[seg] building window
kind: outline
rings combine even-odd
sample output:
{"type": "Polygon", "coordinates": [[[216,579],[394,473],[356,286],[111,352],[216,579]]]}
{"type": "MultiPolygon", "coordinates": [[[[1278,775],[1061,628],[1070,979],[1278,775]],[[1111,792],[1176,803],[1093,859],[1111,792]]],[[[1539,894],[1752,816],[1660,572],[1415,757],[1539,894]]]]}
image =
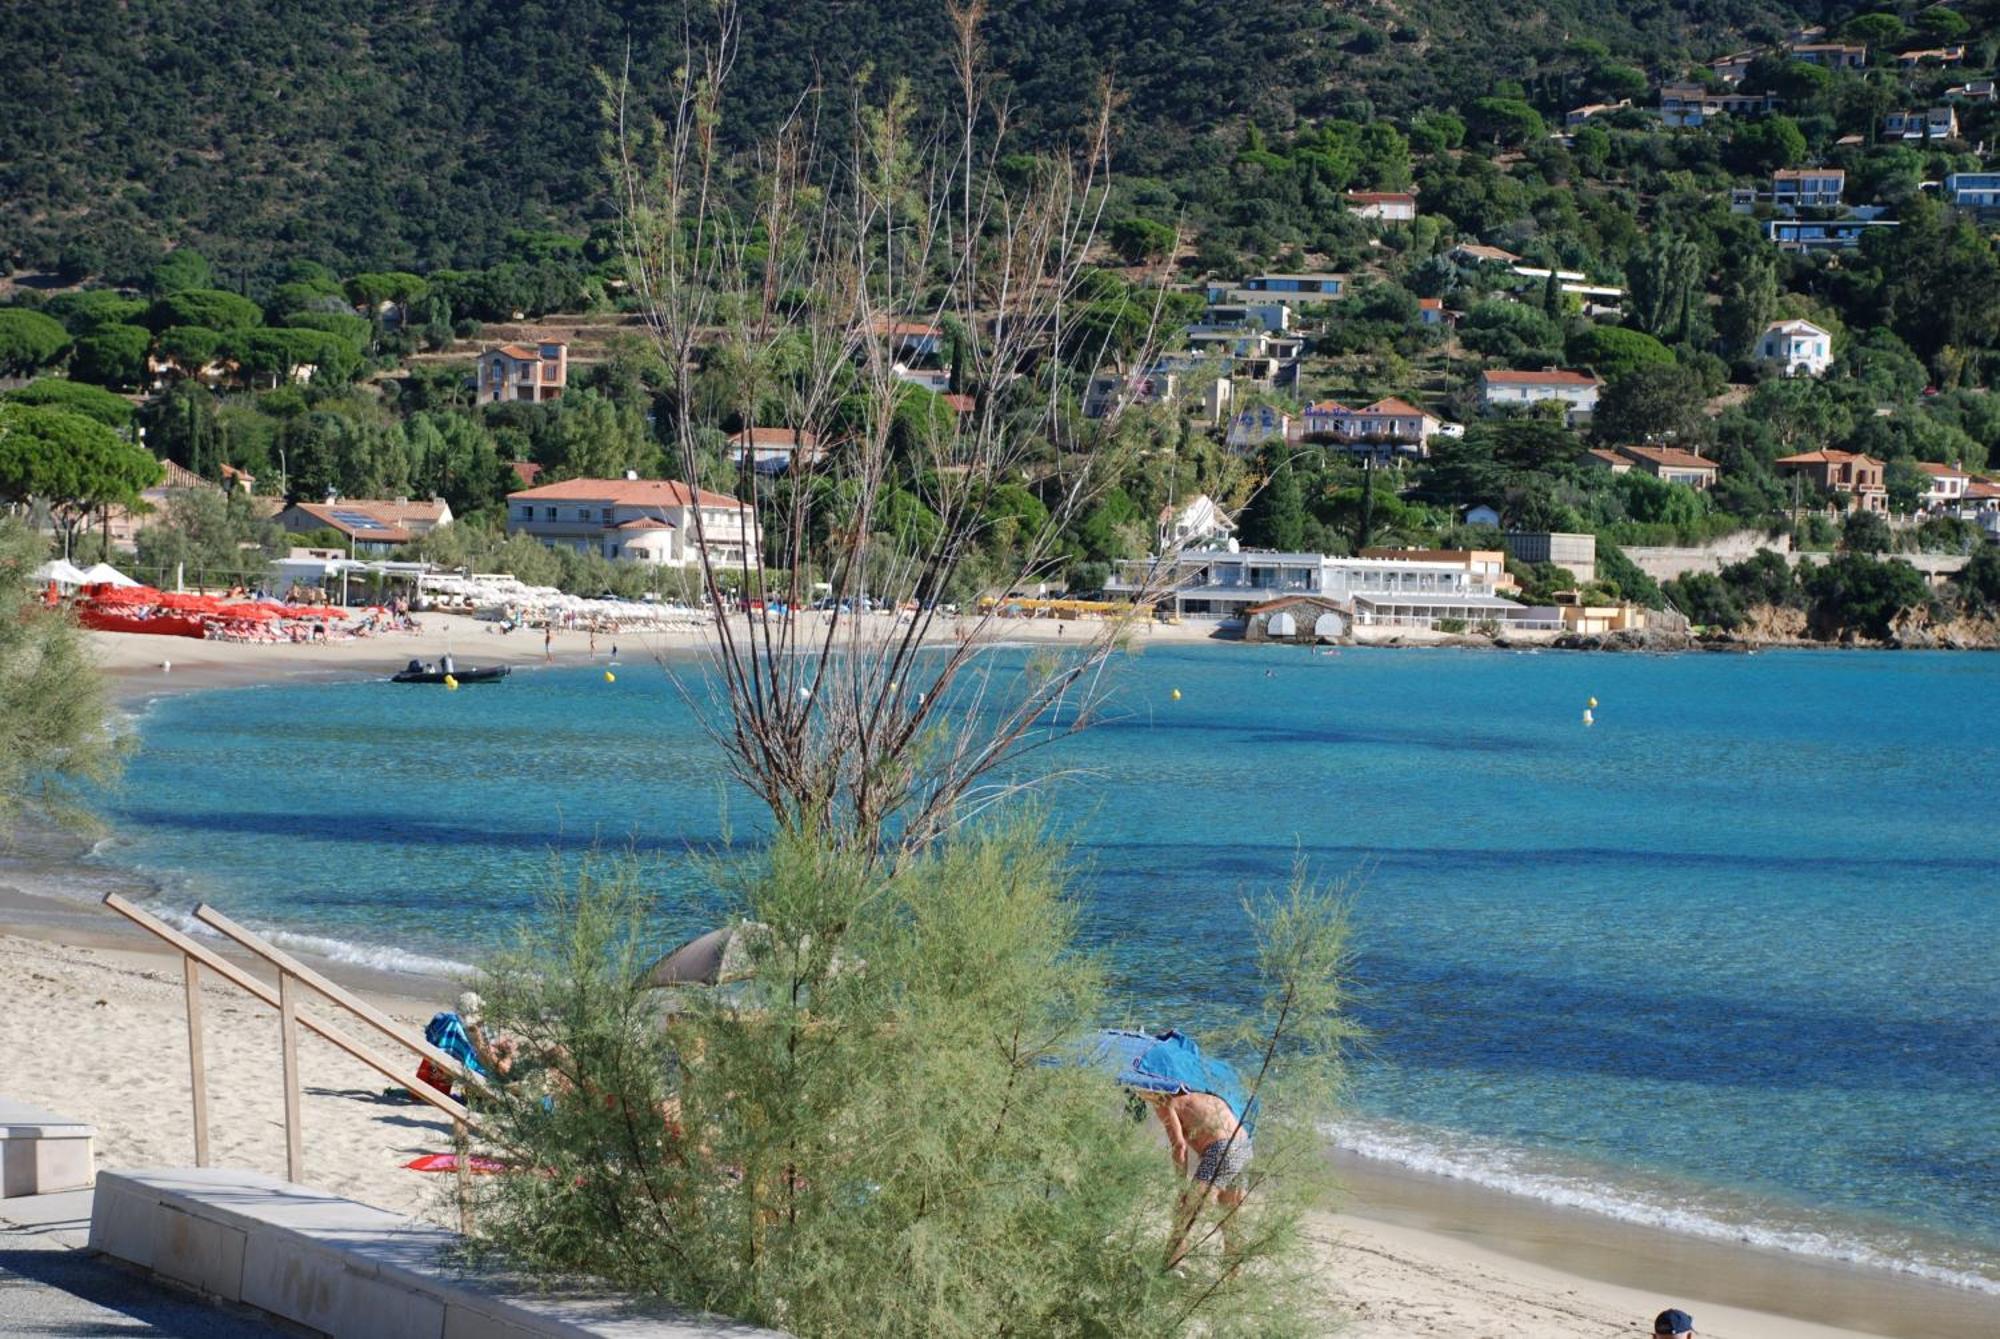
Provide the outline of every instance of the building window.
{"type": "Polygon", "coordinates": [[[550,505],[545,508],[545,519],[548,521],[555,521],[559,512],[557,507],[550,505]]]}

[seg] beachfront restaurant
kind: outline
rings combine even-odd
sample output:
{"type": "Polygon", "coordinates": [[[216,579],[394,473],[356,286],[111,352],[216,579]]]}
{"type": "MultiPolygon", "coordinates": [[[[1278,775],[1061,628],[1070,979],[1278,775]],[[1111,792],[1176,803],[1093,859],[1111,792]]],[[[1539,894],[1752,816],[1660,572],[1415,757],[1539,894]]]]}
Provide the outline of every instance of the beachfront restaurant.
{"type": "Polygon", "coordinates": [[[1470,626],[1491,622],[1520,627],[1560,626],[1560,617],[1552,610],[1534,610],[1496,594],[1496,578],[1490,564],[1439,558],[1409,559],[1397,557],[1345,558],[1317,554],[1247,550],[1190,552],[1164,557],[1121,562],[1106,591],[1129,596],[1144,594],[1182,615],[1230,620],[1245,618],[1249,609],[1287,595],[1314,595],[1351,611],[1356,625],[1435,627],[1441,620],[1461,621],[1470,626]]]}

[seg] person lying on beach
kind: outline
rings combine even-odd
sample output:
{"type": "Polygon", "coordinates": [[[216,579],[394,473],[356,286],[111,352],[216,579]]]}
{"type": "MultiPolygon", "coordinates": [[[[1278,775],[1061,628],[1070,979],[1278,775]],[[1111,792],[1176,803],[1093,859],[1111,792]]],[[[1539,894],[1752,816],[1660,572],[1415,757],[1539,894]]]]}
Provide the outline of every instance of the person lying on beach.
{"type": "Polygon", "coordinates": [[[1141,1091],[1140,1096],[1151,1106],[1165,1130],[1176,1169],[1184,1177],[1191,1173],[1196,1185],[1183,1192],[1175,1209],[1174,1230],[1168,1249],[1167,1268],[1177,1267],[1190,1248],[1189,1236],[1210,1197],[1223,1207],[1221,1230],[1225,1253],[1234,1255],[1233,1228],[1235,1213],[1246,1197],[1248,1168],[1253,1152],[1251,1137],[1227,1102],[1215,1095],[1183,1089],[1174,1094],[1141,1091]]]}
{"type": "Polygon", "coordinates": [[[1670,1337],[1670,1339],[1692,1339],[1695,1333],[1692,1319],[1688,1312],[1677,1309],[1669,1309],[1659,1313],[1654,1322],[1653,1332],[1656,1337],[1670,1337]]]}

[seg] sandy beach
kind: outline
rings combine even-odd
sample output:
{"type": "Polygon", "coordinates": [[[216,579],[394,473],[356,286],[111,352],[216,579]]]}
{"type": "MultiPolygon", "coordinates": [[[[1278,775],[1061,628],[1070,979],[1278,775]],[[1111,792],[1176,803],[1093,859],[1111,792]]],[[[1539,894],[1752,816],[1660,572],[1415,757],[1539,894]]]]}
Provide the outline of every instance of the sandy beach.
{"type": "MultiPolygon", "coordinates": [[[[1584,1339],[1648,1333],[1654,1313],[1670,1304],[1693,1312],[1701,1334],[1729,1339],[1830,1339],[1851,1334],[1957,1339],[2000,1332],[2000,1298],[1926,1284],[1920,1280],[1727,1243],[1682,1237],[1340,1155],[1343,1199],[1313,1225],[1324,1273],[1343,1308],[1341,1332],[1369,1339],[1500,1333],[1584,1339]]],[[[0,861],[0,1093],[96,1123],[100,1167],[189,1162],[193,1153],[180,962],[91,900],[106,876],[47,846],[36,860],[0,861]]],[[[402,1169],[417,1154],[449,1150],[449,1129],[421,1106],[384,1100],[381,1077],[312,1036],[301,1040],[308,1181],[393,1210],[445,1218],[449,1180],[402,1169]]],[[[496,635],[469,620],[429,614],[422,634],[321,647],[239,646],[157,638],[97,636],[101,658],[121,697],[328,675],[375,674],[450,648],[462,662],[531,665],[544,660],[540,634],[496,635]]],[[[285,1166],[275,1012],[212,978],[203,997],[215,1160],[281,1174],[285,1166]]],[[[315,963],[414,1029],[451,998],[455,984],[315,963]]],[[[570,665],[590,659],[586,633],[558,634],[554,658],[570,665]]],[[[699,634],[644,639],[647,655],[697,650],[699,634]]],[[[1004,640],[1077,635],[1034,623],[1003,626],[1004,640]]],[[[1183,625],[1138,636],[1196,638],[1207,630],[1183,625]]],[[[641,658],[629,644],[619,650],[625,664],[641,658]]]]}
{"type": "MultiPolygon", "coordinates": [[[[600,663],[616,657],[628,667],[654,658],[691,658],[712,642],[708,632],[698,629],[595,635],[583,630],[556,631],[546,652],[539,628],[502,633],[498,625],[461,614],[430,612],[415,615],[421,631],[322,644],[242,644],[134,634],[90,633],[100,663],[120,699],[131,700],[163,693],[344,676],[379,676],[399,670],[411,659],[435,660],[449,651],[460,665],[524,667],[600,663]]],[[[991,644],[1030,642],[1083,643],[1103,629],[1101,623],[1040,619],[994,620],[982,637],[991,644]]],[[[1191,620],[1184,623],[1134,622],[1128,634],[1136,644],[1209,641],[1214,625],[1191,620]]],[[[870,614],[857,620],[857,636],[880,638],[900,627],[889,614],[870,614]]],[[[942,643],[956,633],[949,620],[934,626],[929,640],[942,643]]],[[[801,643],[816,644],[817,630],[800,629],[801,643]]],[[[968,616],[960,622],[968,630],[977,621],[968,616]]]]}

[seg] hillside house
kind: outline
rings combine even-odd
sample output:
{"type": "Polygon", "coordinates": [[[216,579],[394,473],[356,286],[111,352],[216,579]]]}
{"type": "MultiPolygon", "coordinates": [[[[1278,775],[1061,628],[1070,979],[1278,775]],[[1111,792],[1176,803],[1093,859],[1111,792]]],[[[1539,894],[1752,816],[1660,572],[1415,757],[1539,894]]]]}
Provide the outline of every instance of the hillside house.
{"type": "Polygon", "coordinates": [[[1387,222],[1412,222],[1417,216],[1417,200],[1415,195],[1407,192],[1350,192],[1344,193],[1343,198],[1349,210],[1358,217],[1387,222]]]}
{"type": "Polygon", "coordinates": [[[1200,494],[1179,507],[1167,506],[1159,515],[1158,550],[1163,553],[1181,549],[1204,549],[1225,546],[1236,532],[1236,524],[1207,494],[1200,494]]]}
{"type": "Polygon", "coordinates": [[[1947,104],[1919,111],[1893,111],[1884,116],[1882,127],[1882,139],[1889,140],[1917,141],[1958,139],[1960,131],[1956,110],[1947,104]]]}
{"type": "Polygon", "coordinates": [[[1715,116],[1725,114],[1742,117],[1760,116],[1776,110],[1784,101],[1778,95],[1769,93],[1713,92],[1698,84],[1664,84],[1659,91],[1658,115],[1666,127],[1699,128],[1715,116]]]}
{"type": "Polygon", "coordinates": [[[1720,79],[1732,85],[1742,81],[1752,63],[1762,55],[1761,51],[1753,49],[1729,54],[1707,62],[1707,68],[1720,79]]]}
{"type": "Polygon", "coordinates": [[[1845,184],[1845,173],[1842,169],[1822,168],[1782,169],[1773,174],[1770,194],[1773,205],[1779,208],[1836,208],[1841,207],[1845,184]]]}
{"type": "Polygon", "coordinates": [[[1832,362],[1830,333],[1809,321],[1794,319],[1769,322],[1755,344],[1755,355],[1758,360],[1777,367],[1787,376],[1821,376],[1832,362]]]}
{"type": "Polygon", "coordinates": [[[1213,303],[1204,310],[1202,323],[1190,329],[1211,330],[1257,329],[1271,334],[1284,334],[1293,327],[1293,309],[1288,303],[1281,301],[1262,302],[1231,302],[1213,303]]]}
{"type": "Polygon", "coordinates": [[[1855,249],[1870,230],[1898,227],[1898,220],[1845,218],[1831,221],[1812,221],[1789,219],[1771,219],[1764,223],[1764,234],[1780,251],[1817,252],[1855,249]]]}
{"type": "Polygon", "coordinates": [[[1780,478],[1796,478],[1822,493],[1841,499],[1857,510],[1887,512],[1887,503],[1883,463],[1863,454],[1834,449],[1826,449],[1779,458],[1773,463],[1780,478]]]}
{"type": "Polygon", "coordinates": [[[1931,48],[1910,50],[1899,53],[1896,58],[1899,67],[1907,70],[1923,66],[1943,67],[1964,64],[1966,57],[1966,47],[1961,43],[1931,48]]]}
{"type": "Polygon", "coordinates": [[[1955,465],[1932,462],[1917,462],[1917,468],[1927,476],[1927,486],[1921,497],[1921,505],[1928,512],[1947,512],[1957,509],[1965,500],[1972,476],[1955,465]]]}
{"type": "Polygon", "coordinates": [[[1418,298],[1419,318],[1420,323],[1426,326],[1439,327],[1449,325],[1451,321],[1451,314],[1445,309],[1442,298],[1418,298]]]}
{"type": "Polygon", "coordinates": [[[1269,443],[1282,443],[1296,439],[1297,429],[1291,416],[1265,404],[1241,411],[1232,418],[1226,436],[1226,444],[1233,449],[1241,451],[1251,450],[1269,443]]]}
{"type": "Polygon", "coordinates": [[[351,556],[383,556],[453,522],[449,505],[441,499],[356,500],[332,498],[322,503],[297,503],[278,513],[276,520],[287,533],[302,534],[327,529],[338,532],[347,542],[351,556]]]}
{"type": "Polygon", "coordinates": [[[1428,457],[1430,438],[1438,432],[1442,422],[1427,411],[1391,396],[1357,410],[1331,400],[1309,406],[1305,414],[1305,438],[1351,455],[1372,457],[1385,465],[1398,457],[1421,459],[1428,457]]]}
{"type": "Polygon", "coordinates": [[[550,341],[534,345],[510,344],[486,350],[477,357],[476,400],[482,404],[524,401],[541,402],[560,398],[566,386],[568,344],[550,341]]]}
{"type": "Polygon", "coordinates": [[[2000,172],[1959,172],[1946,175],[1943,193],[1954,207],[1973,210],[1987,210],[2000,209],[2000,172]]]}
{"type": "Polygon", "coordinates": [[[1549,368],[1541,371],[1487,370],[1481,374],[1481,397],[1483,406],[1489,409],[1525,406],[1548,401],[1558,402],[1565,407],[1566,418],[1573,423],[1594,411],[1602,383],[1596,376],[1570,370],[1549,368]]]}
{"type": "Polygon", "coordinates": [[[1489,264],[1515,265],[1519,263],[1522,257],[1498,247],[1472,243],[1461,243],[1451,248],[1446,254],[1455,264],[1475,266],[1489,264]]]}
{"type": "Polygon", "coordinates": [[[1618,454],[1629,460],[1634,468],[1664,482],[1681,484],[1697,491],[1706,491],[1714,485],[1720,470],[1718,463],[1693,452],[1673,447],[1651,445],[1629,445],[1616,448],[1618,454]]]}
{"type": "Polygon", "coordinates": [[[1280,274],[1270,273],[1248,276],[1235,286],[1212,282],[1206,287],[1206,299],[1210,304],[1227,303],[1259,303],[1280,302],[1291,306],[1335,301],[1344,295],[1348,280],[1346,275],[1322,272],[1280,274]]]}
{"type": "Polygon", "coordinates": [[[1618,451],[1610,448],[1590,448],[1584,454],[1584,464],[1607,470],[1615,476],[1629,473],[1633,467],[1632,461],[1618,451]]]}
{"type": "Polygon", "coordinates": [[[758,473],[779,474],[799,466],[809,465],[821,457],[820,441],[814,433],[787,427],[752,427],[740,431],[729,437],[730,461],[741,466],[746,457],[758,473]]]}
{"type": "Polygon", "coordinates": [[[629,473],[624,479],[574,479],[512,493],[508,496],[506,529],[509,535],[526,534],[549,547],[599,554],[607,559],[685,568],[700,563],[704,550],[712,563],[727,569],[760,562],[761,534],[753,508],[737,499],[672,480],[641,480],[629,473]]]}
{"type": "Polygon", "coordinates": [[[1631,100],[1627,98],[1614,103],[1599,103],[1587,104],[1571,109],[1565,113],[1564,122],[1567,127],[1576,127],[1595,117],[1626,109],[1631,106],[1631,100]]]}
{"type": "Polygon", "coordinates": [[[944,332],[940,327],[927,323],[885,318],[874,323],[874,333],[884,341],[893,362],[909,365],[940,360],[944,349],[944,332]]]}
{"type": "Polygon", "coordinates": [[[1964,84],[1950,87],[1946,91],[1946,96],[1961,98],[1968,101],[1993,102],[2000,99],[2000,84],[1991,78],[1968,81],[1964,84]]]}
{"type": "Polygon", "coordinates": [[[1858,70],[1867,67],[1867,47],[1863,44],[1814,42],[1797,42],[1790,45],[1788,51],[1789,59],[1834,70],[1845,69],[1858,70]]]}

